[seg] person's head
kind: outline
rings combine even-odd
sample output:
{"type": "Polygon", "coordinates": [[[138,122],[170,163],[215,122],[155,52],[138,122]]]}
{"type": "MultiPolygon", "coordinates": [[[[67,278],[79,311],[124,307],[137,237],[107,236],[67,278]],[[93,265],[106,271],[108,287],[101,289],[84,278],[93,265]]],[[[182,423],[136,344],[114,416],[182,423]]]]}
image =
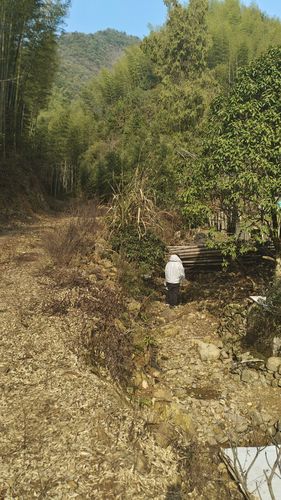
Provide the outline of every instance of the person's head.
{"type": "Polygon", "coordinates": [[[181,262],[181,261],[180,257],[176,254],[172,254],[169,259],[170,262],[181,262]]]}

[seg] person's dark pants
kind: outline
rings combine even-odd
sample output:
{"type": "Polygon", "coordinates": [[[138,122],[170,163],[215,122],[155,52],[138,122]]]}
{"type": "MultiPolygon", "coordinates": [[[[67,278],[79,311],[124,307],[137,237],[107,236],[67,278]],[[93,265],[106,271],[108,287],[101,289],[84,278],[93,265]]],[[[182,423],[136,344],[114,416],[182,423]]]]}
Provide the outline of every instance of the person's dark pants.
{"type": "Polygon", "coordinates": [[[167,301],[170,306],[177,306],[179,301],[179,296],[180,284],[177,284],[167,283],[168,292],[167,293],[167,301]]]}

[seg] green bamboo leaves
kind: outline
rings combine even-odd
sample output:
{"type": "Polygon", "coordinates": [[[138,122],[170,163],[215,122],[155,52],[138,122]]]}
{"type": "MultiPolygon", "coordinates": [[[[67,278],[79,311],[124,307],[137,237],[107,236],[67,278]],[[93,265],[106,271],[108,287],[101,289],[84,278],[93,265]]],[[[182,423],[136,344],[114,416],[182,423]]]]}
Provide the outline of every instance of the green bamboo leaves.
{"type": "Polygon", "coordinates": [[[0,0],[0,58],[0,153],[4,158],[10,150],[16,150],[22,141],[32,130],[32,126],[40,108],[46,105],[46,100],[50,92],[56,64],[56,33],[64,15],[69,2],[61,0],[0,0]]]}

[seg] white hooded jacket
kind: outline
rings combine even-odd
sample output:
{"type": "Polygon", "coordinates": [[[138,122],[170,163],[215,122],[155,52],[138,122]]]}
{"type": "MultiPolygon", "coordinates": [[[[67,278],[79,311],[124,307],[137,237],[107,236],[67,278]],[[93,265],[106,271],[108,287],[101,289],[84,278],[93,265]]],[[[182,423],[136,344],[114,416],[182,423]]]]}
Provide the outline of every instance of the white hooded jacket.
{"type": "Polygon", "coordinates": [[[171,255],[169,261],[166,265],[165,270],[165,279],[166,283],[177,284],[179,284],[185,277],[185,273],[183,265],[181,259],[176,255],[171,255]]]}

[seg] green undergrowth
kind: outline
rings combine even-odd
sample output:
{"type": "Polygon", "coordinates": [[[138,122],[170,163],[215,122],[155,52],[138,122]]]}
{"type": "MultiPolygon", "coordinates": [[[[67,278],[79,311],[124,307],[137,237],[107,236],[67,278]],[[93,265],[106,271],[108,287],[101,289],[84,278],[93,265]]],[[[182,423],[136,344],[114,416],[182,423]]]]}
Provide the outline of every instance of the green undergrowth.
{"type": "Polygon", "coordinates": [[[266,294],[267,298],[266,305],[265,307],[257,306],[253,306],[249,313],[248,318],[247,334],[244,342],[246,347],[252,347],[259,353],[265,356],[272,356],[272,348],[275,343],[277,351],[276,354],[281,355],[281,280],[278,280],[270,287],[266,294]]]}
{"type": "Polygon", "coordinates": [[[113,233],[111,240],[112,247],[122,258],[130,263],[134,263],[144,274],[163,269],[166,248],[164,242],[153,232],[149,229],[144,235],[140,235],[137,229],[134,226],[130,225],[124,227],[113,233]]]}

